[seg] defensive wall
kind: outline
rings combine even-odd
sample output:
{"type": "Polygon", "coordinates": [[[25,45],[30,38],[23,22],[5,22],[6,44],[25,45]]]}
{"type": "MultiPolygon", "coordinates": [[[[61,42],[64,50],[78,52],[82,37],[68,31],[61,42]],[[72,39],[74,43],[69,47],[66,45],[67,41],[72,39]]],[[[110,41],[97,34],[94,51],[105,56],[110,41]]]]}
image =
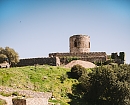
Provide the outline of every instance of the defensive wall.
{"type": "Polygon", "coordinates": [[[106,58],[104,57],[77,57],[79,58],[73,57],[75,58],[71,57],[70,58],[68,57],[62,57],[64,58],[60,58],[60,64],[63,64],[64,65],[68,63],[73,60],[79,60],[88,61],[93,63],[100,62],[105,62],[106,60],[106,58]]]}
{"type": "Polygon", "coordinates": [[[20,62],[16,65],[20,67],[21,66],[32,66],[36,64],[42,65],[45,64],[53,66],[60,66],[62,64],[64,65],[70,62],[70,58],[71,60],[75,60],[72,58],[77,58],[78,60],[82,60],[92,62],[104,62],[108,59],[107,58],[106,52],[90,52],[86,53],[87,52],[83,53],[51,53],[50,52],[49,57],[45,58],[32,58],[20,59],[20,62]]]}
{"type": "Polygon", "coordinates": [[[70,62],[72,60],[80,60],[92,62],[105,62],[107,60],[107,56],[106,52],[90,52],[86,53],[87,52],[83,53],[51,53],[50,52],[49,57],[59,57],[61,65],[62,64],[66,64],[70,62]]]}
{"type": "Polygon", "coordinates": [[[45,64],[53,66],[59,66],[60,64],[60,59],[57,57],[49,57],[45,58],[30,58],[24,59],[20,59],[20,62],[16,65],[19,66],[32,66],[36,64],[42,65],[45,64]]]}

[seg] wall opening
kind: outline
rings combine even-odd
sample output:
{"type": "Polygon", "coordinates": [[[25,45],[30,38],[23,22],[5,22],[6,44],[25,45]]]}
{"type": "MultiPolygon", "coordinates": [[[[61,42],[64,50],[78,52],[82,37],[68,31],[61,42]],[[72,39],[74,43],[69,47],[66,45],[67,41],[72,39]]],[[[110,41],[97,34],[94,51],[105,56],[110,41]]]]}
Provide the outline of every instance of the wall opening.
{"type": "Polygon", "coordinates": [[[77,40],[75,40],[74,43],[74,47],[77,47],[77,40]]]}
{"type": "Polygon", "coordinates": [[[89,43],[89,49],[90,47],[90,41],[89,43]]]}

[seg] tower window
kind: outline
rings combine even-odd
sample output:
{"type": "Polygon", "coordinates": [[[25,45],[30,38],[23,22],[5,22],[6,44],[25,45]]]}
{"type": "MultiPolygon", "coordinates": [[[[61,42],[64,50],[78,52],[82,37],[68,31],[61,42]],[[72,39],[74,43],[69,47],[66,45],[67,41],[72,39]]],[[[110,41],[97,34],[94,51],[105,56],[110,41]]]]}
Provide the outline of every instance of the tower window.
{"type": "Polygon", "coordinates": [[[75,39],[74,43],[74,47],[77,47],[77,41],[75,39]]]}

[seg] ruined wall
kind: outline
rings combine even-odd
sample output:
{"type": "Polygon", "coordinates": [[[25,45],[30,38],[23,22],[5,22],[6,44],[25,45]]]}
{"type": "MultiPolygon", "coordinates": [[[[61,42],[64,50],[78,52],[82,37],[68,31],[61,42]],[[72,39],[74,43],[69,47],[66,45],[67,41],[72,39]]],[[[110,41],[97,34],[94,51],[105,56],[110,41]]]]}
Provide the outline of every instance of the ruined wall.
{"type": "MultiPolygon", "coordinates": [[[[105,62],[106,61],[106,57],[79,57],[76,59],[73,60],[80,60],[92,62],[94,63],[95,62],[105,62]]],[[[71,60],[70,61],[71,57],[70,59],[67,57],[62,57],[64,58],[60,58],[61,63],[60,61],[60,63],[64,65],[64,64],[68,64],[71,60]]]]}
{"type": "Polygon", "coordinates": [[[12,89],[14,88],[8,87],[0,86],[0,92],[2,92],[6,93],[11,94],[15,92],[16,92],[20,95],[17,97],[18,96],[6,97],[2,96],[1,98],[5,100],[6,100],[7,104],[8,105],[48,105],[48,101],[50,97],[51,98],[52,97],[52,93],[48,92],[38,92],[30,90],[12,89]],[[21,97],[21,96],[25,96],[26,97],[21,97]]]}
{"type": "Polygon", "coordinates": [[[121,64],[125,64],[125,52],[119,52],[119,55],[116,51],[116,53],[111,53],[111,60],[112,58],[115,62],[116,63],[121,64]]]}
{"type": "Polygon", "coordinates": [[[46,98],[28,98],[24,99],[12,99],[12,103],[14,103],[11,105],[48,105],[48,99],[46,98]]]}
{"type": "Polygon", "coordinates": [[[70,62],[70,60],[71,60],[75,59],[76,61],[76,59],[81,60],[92,62],[105,62],[107,60],[107,56],[106,52],[89,52],[87,53],[50,53],[49,56],[52,57],[59,57],[60,59],[60,63],[62,64],[66,64],[70,62]]]}
{"type": "Polygon", "coordinates": [[[69,40],[70,44],[70,53],[79,53],[86,52],[90,52],[90,37],[87,35],[75,35],[71,36],[69,40]]]}
{"type": "Polygon", "coordinates": [[[20,59],[20,62],[16,65],[19,66],[33,66],[35,64],[44,65],[42,64],[47,64],[53,66],[59,66],[60,65],[60,61],[58,57],[49,57],[47,58],[32,58],[24,59],[20,59]]]}

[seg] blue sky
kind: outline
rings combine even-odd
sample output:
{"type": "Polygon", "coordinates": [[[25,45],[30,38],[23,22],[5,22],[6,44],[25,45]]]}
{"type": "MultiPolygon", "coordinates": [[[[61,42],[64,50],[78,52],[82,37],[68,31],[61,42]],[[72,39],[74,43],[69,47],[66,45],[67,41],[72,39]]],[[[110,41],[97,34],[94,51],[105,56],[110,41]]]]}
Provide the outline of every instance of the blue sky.
{"type": "Polygon", "coordinates": [[[0,47],[4,47],[8,46],[15,49],[19,54],[20,58],[39,57],[47,57],[49,53],[56,52],[69,52],[69,37],[75,34],[85,34],[90,36],[91,44],[91,52],[101,51],[105,51],[108,55],[113,52],[118,52],[122,51],[126,52],[126,63],[130,63],[130,5],[130,0],[0,0],[0,47]]]}

